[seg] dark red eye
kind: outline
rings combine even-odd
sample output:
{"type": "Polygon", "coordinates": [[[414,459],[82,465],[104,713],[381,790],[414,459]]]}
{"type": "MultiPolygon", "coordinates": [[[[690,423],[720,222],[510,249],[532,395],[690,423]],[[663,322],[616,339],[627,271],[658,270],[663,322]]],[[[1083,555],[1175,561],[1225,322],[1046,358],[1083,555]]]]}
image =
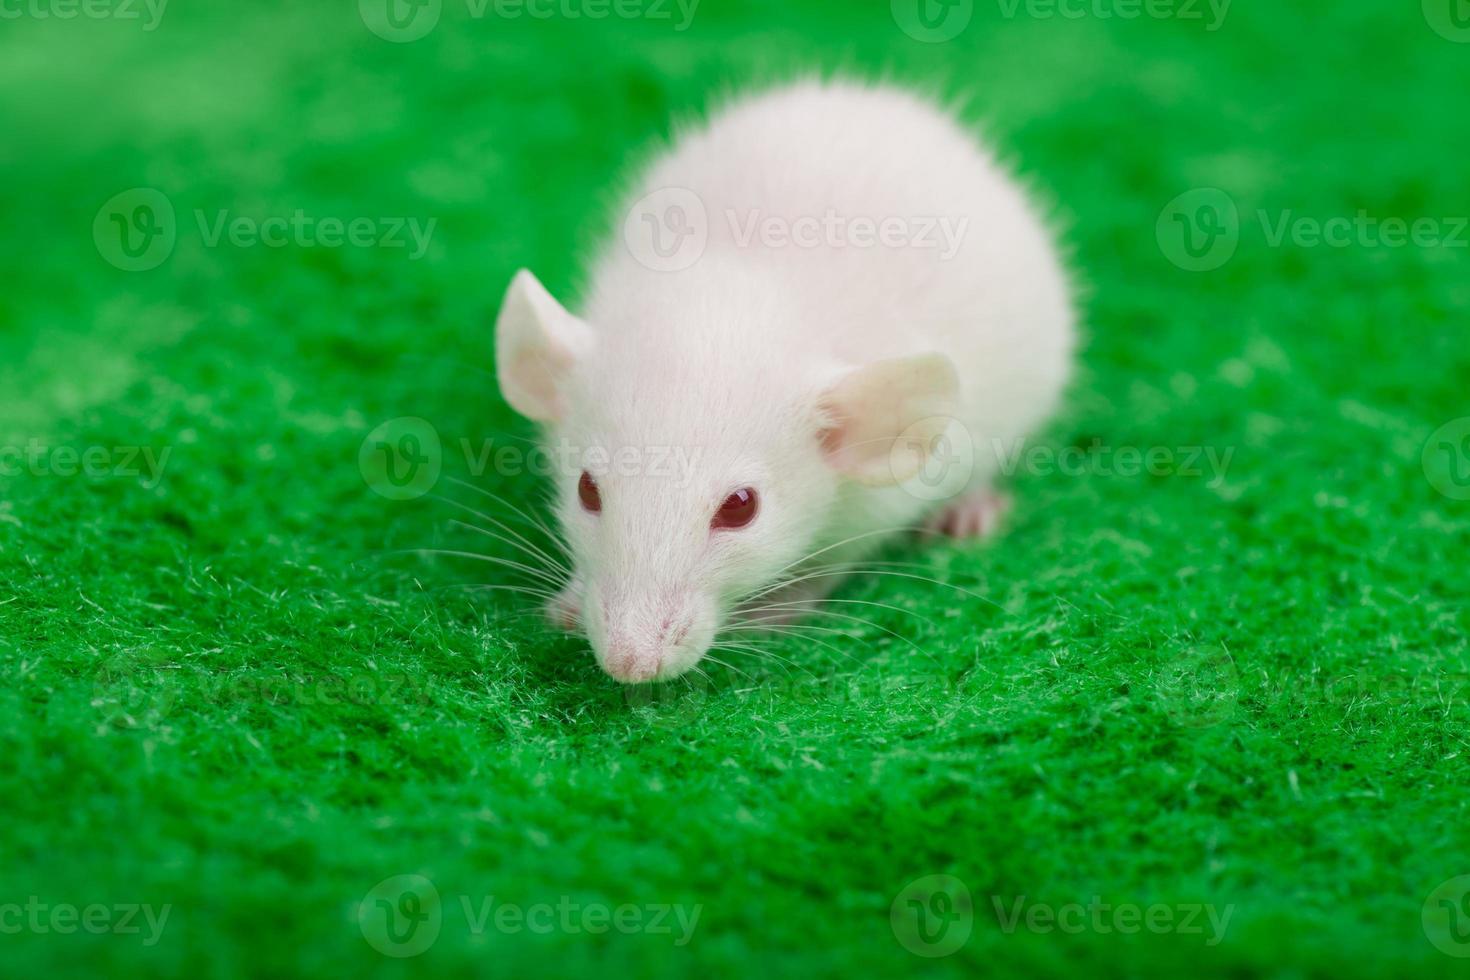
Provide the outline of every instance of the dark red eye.
{"type": "Polygon", "coordinates": [[[729,495],[721,505],[711,522],[711,527],[716,529],[744,527],[752,521],[758,511],[758,498],[755,490],[751,488],[743,488],[729,495]]]}
{"type": "Polygon", "coordinates": [[[578,497],[585,510],[592,513],[598,513],[601,509],[601,503],[599,490],[595,482],[588,472],[583,471],[578,484],[578,497]]]}

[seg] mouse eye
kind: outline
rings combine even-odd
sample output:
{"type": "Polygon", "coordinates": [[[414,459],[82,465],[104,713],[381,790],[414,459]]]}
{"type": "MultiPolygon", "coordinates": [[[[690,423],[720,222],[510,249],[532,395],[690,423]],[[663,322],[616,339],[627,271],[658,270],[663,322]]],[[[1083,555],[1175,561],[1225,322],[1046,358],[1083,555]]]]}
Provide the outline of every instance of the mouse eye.
{"type": "Polygon", "coordinates": [[[596,483],[588,472],[583,471],[580,477],[578,485],[578,497],[584,509],[591,513],[599,513],[601,509],[600,493],[596,483]]]}
{"type": "Polygon", "coordinates": [[[756,515],[758,508],[758,498],[754,488],[742,488],[729,495],[723,502],[711,522],[712,529],[740,528],[749,524],[756,515]]]}

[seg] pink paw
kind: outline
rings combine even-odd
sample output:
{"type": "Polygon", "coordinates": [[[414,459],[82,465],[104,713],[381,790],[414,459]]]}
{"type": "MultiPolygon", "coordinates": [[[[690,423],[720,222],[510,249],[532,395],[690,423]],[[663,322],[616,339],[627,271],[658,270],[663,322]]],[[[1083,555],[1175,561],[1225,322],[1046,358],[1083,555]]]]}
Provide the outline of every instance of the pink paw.
{"type": "Polygon", "coordinates": [[[987,537],[996,532],[1012,508],[1013,498],[1008,494],[990,490],[986,490],[960,499],[933,517],[929,524],[930,529],[957,539],[979,539],[987,537]]]}

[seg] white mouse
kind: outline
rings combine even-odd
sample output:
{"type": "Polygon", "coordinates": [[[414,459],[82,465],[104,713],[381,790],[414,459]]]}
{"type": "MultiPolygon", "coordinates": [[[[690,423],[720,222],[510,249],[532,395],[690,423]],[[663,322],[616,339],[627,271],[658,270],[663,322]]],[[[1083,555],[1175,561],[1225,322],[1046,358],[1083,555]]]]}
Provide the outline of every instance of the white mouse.
{"type": "Polygon", "coordinates": [[[575,314],[562,307],[527,270],[513,277],[496,326],[497,376],[504,397],[520,414],[543,425],[560,461],[555,507],[571,564],[554,607],[569,624],[580,623],[603,670],[621,682],[671,679],[697,665],[738,610],[758,608],[771,617],[819,599],[848,567],[892,536],[925,523],[960,537],[987,534],[1003,514],[996,447],[1017,445],[1055,410],[1071,372],[1075,343],[1074,295],[1051,232],[1024,190],[953,116],[919,95],[896,88],[837,81],[805,81],[735,100],[685,132],[641,171],[618,229],[590,267],[583,301],[575,314]]]}

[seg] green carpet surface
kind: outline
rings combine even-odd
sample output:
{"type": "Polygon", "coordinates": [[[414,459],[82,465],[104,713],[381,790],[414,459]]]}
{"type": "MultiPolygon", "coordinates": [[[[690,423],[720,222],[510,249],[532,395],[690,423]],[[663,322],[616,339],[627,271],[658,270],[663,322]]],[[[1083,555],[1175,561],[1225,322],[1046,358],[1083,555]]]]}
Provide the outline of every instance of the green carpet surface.
{"type": "Polygon", "coordinates": [[[0,8],[0,764],[0,973],[16,976],[1062,976],[1470,976],[1470,230],[1470,12],[1463,0],[1221,2],[626,0],[225,3],[26,0],[0,8]],[[786,638],[708,678],[628,691],[601,675],[583,641],[547,632],[526,595],[461,587],[516,580],[493,565],[413,549],[484,551],[494,543],[459,524],[540,509],[546,487],[493,461],[535,434],[498,398],[490,333],[504,284],[523,265],[571,297],[629,165],[713,95],[814,70],[909,82],[951,97],[1051,203],[1085,293],[1083,366],[1063,413],[1016,464],[1009,531],[993,541],[896,547],[911,576],[869,575],[844,585],[818,643],[786,638]],[[372,470],[371,436],[433,440],[434,487],[397,488],[372,470]]]}

